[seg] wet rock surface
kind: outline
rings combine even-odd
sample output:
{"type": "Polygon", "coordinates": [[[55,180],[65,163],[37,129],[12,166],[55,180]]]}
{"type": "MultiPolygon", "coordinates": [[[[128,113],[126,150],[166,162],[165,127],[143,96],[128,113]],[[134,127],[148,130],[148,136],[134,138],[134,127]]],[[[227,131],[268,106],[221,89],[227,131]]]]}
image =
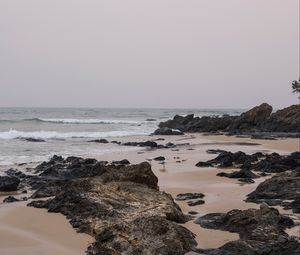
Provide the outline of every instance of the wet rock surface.
{"type": "Polygon", "coordinates": [[[87,248],[87,255],[106,254],[176,254],[181,255],[194,249],[196,245],[193,233],[176,223],[185,223],[189,219],[182,212],[169,194],[159,191],[157,184],[158,180],[151,170],[151,166],[146,162],[135,165],[110,165],[106,162],[92,159],[84,159],[75,157],[63,158],[55,155],[49,162],[44,162],[35,168],[36,175],[25,178],[24,185],[28,185],[35,190],[31,198],[43,198],[43,200],[34,200],[28,205],[38,208],[46,208],[49,212],[62,213],[69,219],[72,226],[80,232],[86,233],[94,237],[96,241],[87,248]]]}
{"type": "Polygon", "coordinates": [[[18,188],[20,181],[20,179],[14,176],[0,176],[0,191],[6,192],[11,191],[16,191],[18,188]]]}
{"type": "MultiPolygon", "coordinates": [[[[239,116],[233,116],[225,115],[221,117],[210,117],[206,116],[202,117],[195,117],[193,114],[185,116],[176,115],[173,119],[159,124],[159,129],[154,132],[154,134],[162,134],[163,136],[162,130],[167,129],[176,129],[182,132],[224,132],[237,135],[244,134],[257,136],[262,132],[272,133],[276,136],[285,136],[285,134],[294,133],[300,133],[300,105],[293,105],[273,113],[270,105],[264,103],[255,107],[248,111],[243,113],[239,116]]],[[[266,137],[271,137],[267,133],[266,137]]]]}
{"type": "Polygon", "coordinates": [[[246,254],[275,255],[279,254],[284,255],[295,255],[300,253],[300,244],[295,237],[291,237],[283,230],[295,226],[293,220],[286,216],[279,214],[278,210],[267,206],[266,204],[262,204],[260,209],[237,210],[233,210],[227,213],[216,213],[204,215],[196,220],[195,223],[200,224],[202,228],[217,229],[238,233],[240,237],[240,240],[229,242],[217,249],[199,250],[198,252],[209,255],[235,255],[246,254]]]}

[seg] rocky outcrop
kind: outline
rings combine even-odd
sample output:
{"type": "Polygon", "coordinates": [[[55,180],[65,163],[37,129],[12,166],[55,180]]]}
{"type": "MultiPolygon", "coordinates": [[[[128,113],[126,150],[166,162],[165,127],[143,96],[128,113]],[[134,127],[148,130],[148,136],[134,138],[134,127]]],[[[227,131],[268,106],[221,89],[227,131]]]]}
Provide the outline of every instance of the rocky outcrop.
{"type": "Polygon", "coordinates": [[[153,174],[150,164],[145,162],[137,165],[109,165],[105,162],[95,160],[72,157],[66,159],[56,156],[48,162],[44,162],[36,168],[37,176],[32,176],[28,183],[38,189],[31,198],[44,197],[52,197],[47,200],[35,200],[28,205],[40,208],[46,208],[49,212],[62,213],[69,219],[72,226],[80,232],[86,233],[94,237],[96,241],[86,250],[88,255],[104,254],[109,255],[128,254],[175,254],[182,255],[195,248],[196,244],[193,233],[176,223],[185,223],[189,219],[182,212],[169,194],[159,191],[157,177],[153,174]]]}
{"type": "Polygon", "coordinates": [[[4,192],[15,191],[17,190],[20,182],[20,179],[16,177],[12,176],[0,176],[0,191],[4,192]]]}
{"type": "Polygon", "coordinates": [[[293,220],[286,216],[279,214],[278,210],[267,206],[266,204],[262,204],[260,209],[237,210],[233,210],[227,213],[216,213],[204,215],[196,220],[195,223],[200,224],[202,228],[217,229],[238,233],[240,237],[240,240],[230,242],[217,249],[205,250],[200,250],[198,251],[208,255],[234,255],[247,254],[254,255],[258,254],[263,255],[275,255],[279,254],[284,255],[295,255],[300,253],[300,244],[295,237],[289,237],[287,233],[283,230],[295,226],[293,220]]]}
{"type": "Polygon", "coordinates": [[[176,115],[173,119],[159,124],[159,129],[153,133],[159,135],[162,129],[176,129],[182,132],[224,132],[230,134],[239,134],[254,135],[254,138],[260,137],[269,139],[270,135],[267,133],[275,133],[270,137],[274,140],[274,136],[289,136],[295,134],[300,133],[300,105],[295,105],[285,108],[274,113],[272,113],[272,107],[265,103],[255,107],[248,111],[243,113],[239,116],[231,116],[225,115],[221,117],[210,117],[206,116],[202,117],[194,117],[194,115],[180,116],[176,115]]]}
{"type": "Polygon", "coordinates": [[[154,131],[153,135],[183,135],[184,133],[177,129],[173,129],[166,127],[161,127],[154,131]]]}
{"type": "Polygon", "coordinates": [[[256,190],[247,195],[246,201],[249,202],[260,203],[264,202],[270,205],[280,205],[288,209],[292,209],[294,213],[300,213],[299,201],[300,199],[300,174],[296,172],[290,173],[285,173],[278,175],[266,180],[258,185],[256,190]]]}

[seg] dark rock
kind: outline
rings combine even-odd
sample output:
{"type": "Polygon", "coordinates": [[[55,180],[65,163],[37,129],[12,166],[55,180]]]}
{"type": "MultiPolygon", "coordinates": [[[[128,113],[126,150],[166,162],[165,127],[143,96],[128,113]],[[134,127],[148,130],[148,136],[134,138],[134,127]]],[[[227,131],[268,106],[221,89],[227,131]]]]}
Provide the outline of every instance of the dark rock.
{"type": "Polygon", "coordinates": [[[118,161],[113,161],[112,164],[121,165],[129,165],[130,164],[129,160],[125,159],[118,161]]]}
{"type": "Polygon", "coordinates": [[[158,144],[156,142],[152,141],[148,141],[144,142],[127,142],[122,144],[122,145],[127,146],[133,146],[144,147],[157,148],[158,146],[158,144]]]}
{"type": "Polygon", "coordinates": [[[158,120],[151,118],[147,118],[149,119],[144,120],[150,122],[156,121],[158,120]]]}
{"type": "Polygon", "coordinates": [[[16,191],[18,188],[19,182],[20,184],[20,179],[16,177],[12,176],[0,176],[0,191],[8,192],[9,191],[16,191]]]}
{"type": "Polygon", "coordinates": [[[112,141],[110,142],[116,144],[121,145],[121,142],[117,141],[112,141]]]}
{"type": "Polygon", "coordinates": [[[105,144],[109,143],[108,140],[104,139],[94,139],[96,140],[91,140],[87,142],[101,143],[105,144]]]}
{"type": "Polygon", "coordinates": [[[250,178],[241,178],[237,180],[244,183],[246,183],[251,184],[256,182],[252,179],[250,178]]]}
{"type": "Polygon", "coordinates": [[[26,177],[26,175],[22,172],[14,169],[10,169],[4,172],[9,176],[13,176],[21,179],[26,177]]]}
{"type": "Polygon", "coordinates": [[[206,202],[203,200],[199,199],[194,201],[189,201],[187,202],[188,206],[195,206],[204,204],[206,202]]]}
{"type": "Polygon", "coordinates": [[[298,211],[298,202],[300,191],[300,177],[295,177],[294,174],[280,174],[282,175],[272,177],[259,184],[256,190],[247,195],[246,202],[251,202],[258,203],[265,202],[271,205],[280,205],[283,201],[288,200],[294,201],[295,203],[291,202],[288,209],[292,209],[294,211],[298,211]]]}
{"type": "Polygon", "coordinates": [[[22,140],[29,142],[47,142],[45,140],[37,138],[22,138],[22,140]]]}
{"type": "Polygon", "coordinates": [[[202,193],[181,193],[177,195],[175,199],[175,200],[180,201],[189,200],[196,199],[200,199],[204,197],[205,195],[202,193]]]}
{"type": "Polygon", "coordinates": [[[158,129],[154,131],[153,135],[183,135],[184,133],[177,129],[168,128],[166,127],[161,127],[163,128],[158,128],[158,129]]]}
{"type": "Polygon", "coordinates": [[[20,200],[12,196],[10,196],[6,197],[3,201],[3,203],[11,203],[15,202],[20,201],[20,200]]]}
{"type": "Polygon", "coordinates": [[[217,249],[203,250],[199,250],[202,252],[209,255],[228,255],[251,254],[255,255],[259,254],[263,255],[272,254],[272,255],[281,254],[286,255],[291,254],[295,255],[299,253],[300,249],[300,244],[283,230],[295,226],[295,223],[287,216],[280,215],[277,209],[271,208],[264,204],[262,204],[259,210],[255,209],[242,210],[233,210],[227,213],[220,213],[208,214],[199,218],[195,222],[205,228],[218,229],[238,233],[240,237],[240,240],[230,242],[217,249]]]}
{"type": "MultiPolygon", "coordinates": [[[[170,195],[159,191],[157,186],[158,180],[151,170],[151,166],[147,163],[127,166],[117,165],[104,165],[101,172],[94,176],[93,165],[98,164],[88,161],[87,166],[83,165],[84,160],[72,158],[69,162],[63,161],[56,164],[60,169],[53,173],[55,177],[60,176],[61,169],[70,169],[75,172],[75,165],[80,169],[76,171],[79,175],[71,174],[72,178],[64,179],[66,183],[57,189],[53,198],[47,200],[30,202],[29,206],[48,209],[49,212],[62,213],[69,219],[72,226],[80,232],[86,233],[94,237],[96,241],[87,249],[87,254],[91,255],[102,254],[124,255],[135,254],[169,254],[182,255],[195,248],[196,244],[193,233],[176,223],[185,223],[189,219],[182,212],[170,195]],[[82,168],[86,170],[85,176],[80,172],[82,168]]],[[[45,163],[42,168],[53,167],[53,163],[49,164],[45,163]]],[[[44,185],[48,186],[50,190],[49,179],[45,179],[44,185]]],[[[39,179],[40,175],[32,178],[39,179]]]]}
{"type": "Polygon", "coordinates": [[[217,176],[224,177],[240,179],[248,181],[255,178],[259,178],[260,177],[252,172],[253,171],[247,170],[243,170],[243,169],[239,171],[236,171],[229,173],[222,172],[217,174],[217,176]]]}
{"type": "Polygon", "coordinates": [[[153,160],[158,161],[165,161],[165,157],[161,156],[159,156],[154,158],[153,159],[153,160]]]}
{"type": "Polygon", "coordinates": [[[300,133],[300,105],[294,105],[278,111],[272,114],[272,107],[264,102],[261,106],[257,106],[248,111],[243,113],[239,116],[231,116],[225,115],[221,117],[210,116],[196,117],[193,114],[182,117],[177,115],[171,120],[159,123],[159,129],[153,134],[162,134],[164,130],[177,129],[183,132],[204,132],[215,133],[226,132],[232,135],[244,136],[242,135],[250,136],[254,138],[273,139],[275,135],[279,137],[284,136],[290,136],[294,134],[300,133]]]}

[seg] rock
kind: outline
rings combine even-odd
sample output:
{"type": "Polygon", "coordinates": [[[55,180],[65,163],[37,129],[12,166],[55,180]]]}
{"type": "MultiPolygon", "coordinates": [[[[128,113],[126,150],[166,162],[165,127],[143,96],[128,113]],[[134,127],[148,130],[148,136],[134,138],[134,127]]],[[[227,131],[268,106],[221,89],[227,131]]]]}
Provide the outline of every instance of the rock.
{"type": "Polygon", "coordinates": [[[121,142],[117,141],[112,141],[110,142],[116,144],[121,145],[121,142]]]}
{"type": "MultiPolygon", "coordinates": [[[[87,255],[105,254],[109,255],[150,254],[169,254],[182,255],[196,247],[195,236],[187,229],[177,224],[186,222],[188,218],[182,212],[170,195],[159,191],[157,184],[158,180],[151,170],[151,165],[145,162],[137,165],[102,165],[101,171],[95,172],[93,166],[98,165],[97,161],[72,158],[69,162],[65,160],[54,163],[45,162],[39,169],[40,175],[31,178],[42,178],[43,174],[40,168],[46,170],[55,164],[58,168],[47,172],[54,174],[52,178],[59,176],[63,168],[78,173],[69,173],[70,178],[64,179],[66,183],[54,191],[54,198],[38,201],[33,201],[28,205],[40,208],[46,208],[49,212],[62,213],[69,219],[72,226],[80,232],[86,233],[94,237],[96,241],[86,251],[87,255]],[[81,172],[85,168],[85,175],[81,172]]],[[[56,186],[52,181],[50,186],[47,178],[44,183],[45,187],[56,186]]]]}
{"type": "Polygon", "coordinates": [[[108,140],[104,139],[94,139],[96,140],[91,140],[87,142],[101,143],[105,144],[109,143],[108,140]]]}
{"type": "Polygon", "coordinates": [[[177,129],[175,129],[163,127],[164,128],[159,128],[154,131],[153,135],[183,135],[184,133],[177,129]]]}
{"type": "Polygon", "coordinates": [[[300,105],[294,105],[278,111],[272,114],[272,107],[265,103],[263,103],[238,116],[231,116],[225,115],[221,117],[210,116],[204,116],[200,118],[193,115],[181,116],[176,115],[172,120],[168,120],[159,124],[159,129],[153,134],[159,134],[168,133],[168,130],[176,129],[182,132],[208,132],[212,134],[223,132],[234,135],[243,136],[243,135],[250,136],[254,138],[265,139],[274,139],[275,135],[279,137],[284,136],[290,136],[297,133],[299,137],[300,127],[300,105]]]}
{"type": "Polygon", "coordinates": [[[161,156],[160,156],[153,158],[153,160],[158,161],[165,161],[166,160],[165,157],[161,156]]]}
{"type": "Polygon", "coordinates": [[[10,169],[4,172],[9,176],[11,176],[19,178],[25,178],[26,176],[27,175],[22,172],[14,169],[10,169]]]}
{"type": "Polygon", "coordinates": [[[250,131],[255,130],[261,127],[267,120],[270,116],[272,112],[272,106],[269,105],[265,103],[264,103],[259,106],[257,106],[246,112],[241,114],[237,119],[233,121],[233,123],[226,129],[231,130],[240,130],[238,131],[245,130],[250,131]]]}
{"type": "Polygon", "coordinates": [[[189,201],[187,202],[188,206],[192,206],[201,205],[205,203],[205,201],[200,199],[193,201],[189,201]]]}
{"type": "Polygon", "coordinates": [[[205,195],[202,193],[181,193],[177,195],[175,199],[175,200],[180,201],[189,200],[196,199],[200,199],[204,197],[205,195]]]}
{"type": "Polygon", "coordinates": [[[300,131],[300,105],[292,105],[292,106],[279,110],[271,115],[271,116],[265,124],[263,128],[263,131],[274,132],[286,132],[299,133],[300,131]]]}
{"type": "Polygon", "coordinates": [[[151,118],[149,118],[144,121],[153,122],[158,120],[151,118]]]}
{"type": "Polygon", "coordinates": [[[112,164],[119,165],[129,165],[130,164],[129,160],[125,159],[118,161],[112,161],[112,164]]]}
{"type": "Polygon", "coordinates": [[[10,196],[6,197],[3,201],[3,203],[11,203],[16,202],[21,200],[14,198],[16,197],[10,196]]]}
{"type": "Polygon", "coordinates": [[[22,140],[29,142],[47,142],[45,140],[37,138],[22,138],[22,140]]]}
{"type": "Polygon", "coordinates": [[[300,177],[296,177],[294,172],[294,174],[283,174],[270,178],[259,184],[256,190],[247,195],[246,202],[251,202],[258,203],[265,202],[271,205],[280,205],[283,201],[287,200],[294,201],[294,202],[289,203],[289,208],[286,209],[292,209],[294,212],[298,210],[298,202],[300,191],[300,177]]]}
{"type": "Polygon", "coordinates": [[[19,182],[20,184],[20,179],[16,177],[12,176],[0,176],[0,191],[6,192],[11,191],[16,191],[18,188],[19,182]]]}
{"type": "Polygon", "coordinates": [[[237,180],[244,183],[246,183],[251,184],[256,182],[252,179],[250,178],[241,178],[237,180]]]}
{"type": "Polygon", "coordinates": [[[233,210],[227,213],[216,213],[204,215],[195,221],[196,224],[200,224],[202,228],[217,229],[238,233],[240,237],[240,240],[230,242],[217,249],[204,250],[200,249],[199,251],[209,255],[229,255],[249,254],[253,255],[260,254],[264,255],[271,254],[273,255],[280,254],[286,255],[291,254],[295,255],[299,253],[300,249],[300,244],[283,230],[295,226],[295,223],[289,217],[279,214],[278,209],[270,208],[264,204],[259,209],[237,210],[233,210]]]}
{"type": "Polygon", "coordinates": [[[122,144],[122,145],[127,146],[133,146],[144,147],[157,148],[158,146],[158,144],[156,142],[152,141],[148,141],[144,142],[127,142],[122,144]]]}
{"type": "Polygon", "coordinates": [[[254,181],[252,179],[261,177],[257,175],[252,172],[253,171],[247,170],[243,170],[243,169],[239,171],[235,171],[230,173],[221,172],[216,175],[222,177],[234,178],[239,179],[243,181],[253,183],[254,181]]]}

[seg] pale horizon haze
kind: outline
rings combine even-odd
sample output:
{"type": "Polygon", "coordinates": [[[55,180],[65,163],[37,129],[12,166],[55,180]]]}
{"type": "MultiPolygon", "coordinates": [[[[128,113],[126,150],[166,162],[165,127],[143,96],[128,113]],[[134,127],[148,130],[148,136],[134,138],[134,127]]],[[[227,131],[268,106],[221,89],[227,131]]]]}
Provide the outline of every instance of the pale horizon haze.
{"type": "Polygon", "coordinates": [[[153,108],[249,108],[266,101],[276,109],[298,103],[297,96],[291,93],[291,81],[299,78],[299,0],[131,0],[124,1],[118,0],[50,0],[0,0],[0,107],[100,107],[153,108]]]}

